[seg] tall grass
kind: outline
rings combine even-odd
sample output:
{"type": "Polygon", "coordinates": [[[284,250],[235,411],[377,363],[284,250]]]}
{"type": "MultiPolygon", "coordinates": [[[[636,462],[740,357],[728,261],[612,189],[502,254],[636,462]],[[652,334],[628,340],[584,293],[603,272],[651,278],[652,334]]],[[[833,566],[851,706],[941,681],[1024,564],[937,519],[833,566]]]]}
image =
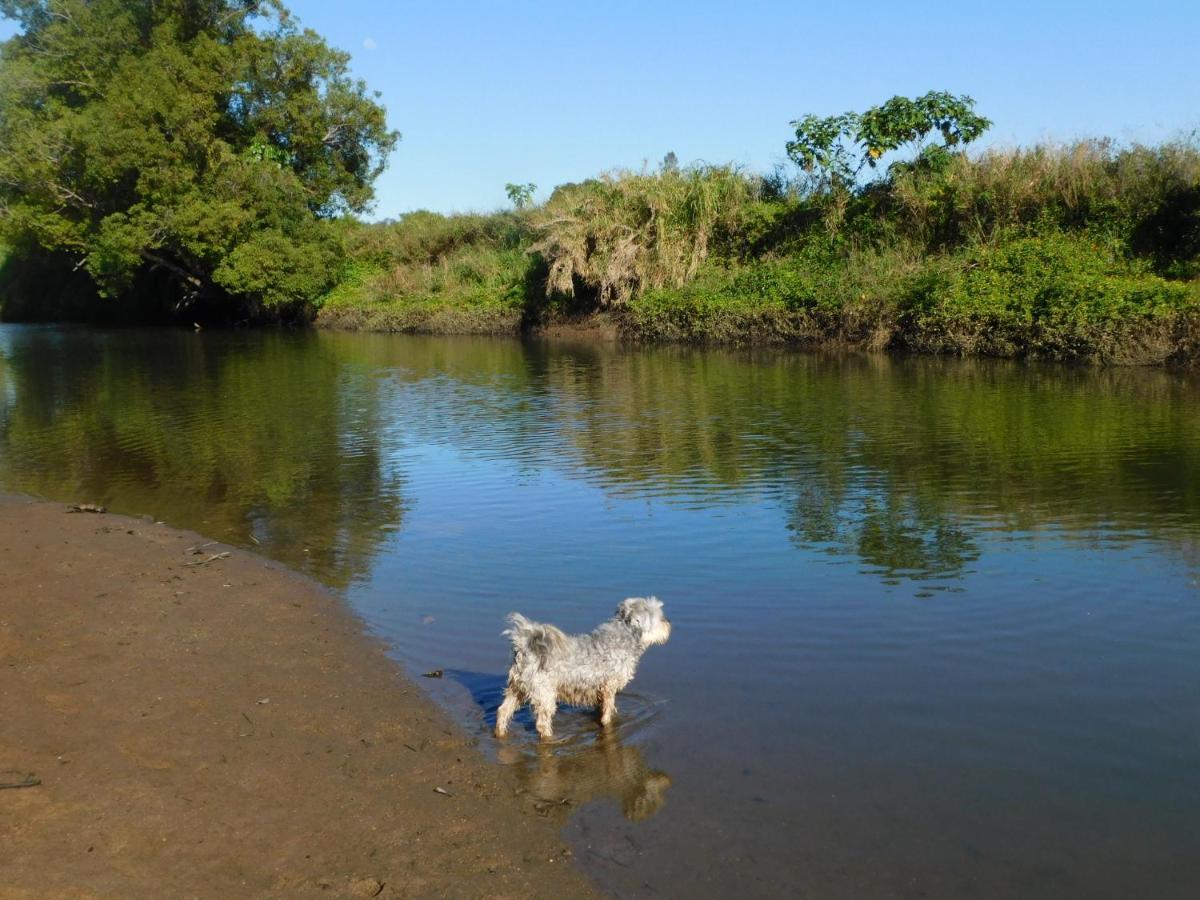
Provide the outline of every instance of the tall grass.
{"type": "Polygon", "coordinates": [[[546,260],[548,267],[547,292],[573,296],[580,291],[591,293],[600,307],[624,306],[641,291],[669,286],[680,287],[692,280],[711,254],[725,252],[737,239],[748,209],[758,199],[760,182],[731,166],[702,166],[653,172],[616,172],[578,184],[560,187],[532,219],[537,237],[532,249],[546,260]]]}
{"type": "Polygon", "coordinates": [[[1122,147],[1104,139],[1064,145],[1041,145],[1028,149],[992,150],[977,157],[955,156],[943,172],[908,172],[887,186],[900,232],[934,249],[990,240],[998,233],[1018,226],[1103,232],[1125,243],[1130,254],[1152,257],[1158,266],[1179,276],[1196,276],[1195,259],[1200,252],[1200,148],[1192,141],[1174,141],[1154,148],[1141,145],[1122,147]]]}

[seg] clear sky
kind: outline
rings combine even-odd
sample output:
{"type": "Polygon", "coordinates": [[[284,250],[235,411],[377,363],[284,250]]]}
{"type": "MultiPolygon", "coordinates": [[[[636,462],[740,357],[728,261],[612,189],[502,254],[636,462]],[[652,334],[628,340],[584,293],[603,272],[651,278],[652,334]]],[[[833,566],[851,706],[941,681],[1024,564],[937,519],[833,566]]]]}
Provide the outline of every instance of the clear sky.
{"type": "Polygon", "coordinates": [[[673,150],[681,161],[737,162],[762,171],[783,160],[789,121],[811,111],[823,115],[864,108],[893,96],[942,89],[975,96],[978,110],[996,123],[984,142],[1002,145],[1103,135],[1126,141],[1156,141],[1200,128],[1200,0],[1144,0],[1140,2],[1025,0],[909,2],[709,2],[702,0],[507,2],[348,0],[289,0],[303,24],[352,54],[354,72],[382,94],[392,125],[404,135],[377,187],[376,219],[423,207],[444,212],[505,206],[505,182],[535,182],[543,199],[554,185],[617,167],[638,167],[673,150]]]}

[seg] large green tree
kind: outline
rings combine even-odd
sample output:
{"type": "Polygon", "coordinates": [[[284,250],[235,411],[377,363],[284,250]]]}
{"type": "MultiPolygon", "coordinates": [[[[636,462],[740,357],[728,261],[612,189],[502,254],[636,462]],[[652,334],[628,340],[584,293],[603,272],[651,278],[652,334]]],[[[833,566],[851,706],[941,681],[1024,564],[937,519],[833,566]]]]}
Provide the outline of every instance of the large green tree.
{"type": "Polygon", "coordinates": [[[330,219],[368,207],[374,182],[399,135],[388,129],[384,110],[363,83],[348,75],[348,54],[329,48],[314,31],[300,30],[279,0],[0,0],[0,13],[18,23],[19,34],[0,45],[0,239],[15,247],[38,246],[87,269],[103,295],[120,295],[144,277],[168,286],[176,305],[233,296],[262,308],[304,305],[325,289],[336,271],[341,245],[330,219]]]}

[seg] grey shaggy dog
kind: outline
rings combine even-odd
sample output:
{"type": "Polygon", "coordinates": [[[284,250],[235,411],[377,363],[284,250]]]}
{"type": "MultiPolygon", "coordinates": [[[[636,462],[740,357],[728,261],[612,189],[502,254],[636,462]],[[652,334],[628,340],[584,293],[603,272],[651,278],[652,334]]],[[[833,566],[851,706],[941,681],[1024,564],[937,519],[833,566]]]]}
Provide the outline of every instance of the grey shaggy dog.
{"type": "Polygon", "coordinates": [[[609,726],[616,711],[615,695],[633,679],[641,656],[649,646],[667,642],[671,632],[671,624],[663,614],[663,604],[654,597],[625,599],[618,607],[614,616],[589,634],[569,635],[552,625],[536,623],[515,612],[508,617],[511,627],[502,633],[511,639],[514,653],[504,698],[498,710],[495,732],[498,737],[504,736],[517,709],[527,702],[533,707],[538,734],[544,740],[553,737],[552,722],[558,703],[581,706],[597,706],[600,710],[600,724],[609,726]]]}

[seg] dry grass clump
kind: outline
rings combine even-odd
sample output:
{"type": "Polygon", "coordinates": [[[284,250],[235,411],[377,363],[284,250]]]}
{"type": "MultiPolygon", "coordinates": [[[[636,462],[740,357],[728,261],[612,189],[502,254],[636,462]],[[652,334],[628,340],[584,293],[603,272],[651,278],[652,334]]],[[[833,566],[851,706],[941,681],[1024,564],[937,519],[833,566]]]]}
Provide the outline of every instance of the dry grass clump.
{"type": "Polygon", "coordinates": [[[532,249],[543,257],[548,267],[547,293],[574,296],[580,289],[594,294],[600,307],[624,306],[638,293],[649,288],[680,287],[692,279],[713,250],[735,239],[747,208],[758,198],[760,182],[729,166],[700,166],[654,172],[616,172],[578,184],[559,187],[544,207],[536,212],[533,222],[537,237],[532,249]]]}

